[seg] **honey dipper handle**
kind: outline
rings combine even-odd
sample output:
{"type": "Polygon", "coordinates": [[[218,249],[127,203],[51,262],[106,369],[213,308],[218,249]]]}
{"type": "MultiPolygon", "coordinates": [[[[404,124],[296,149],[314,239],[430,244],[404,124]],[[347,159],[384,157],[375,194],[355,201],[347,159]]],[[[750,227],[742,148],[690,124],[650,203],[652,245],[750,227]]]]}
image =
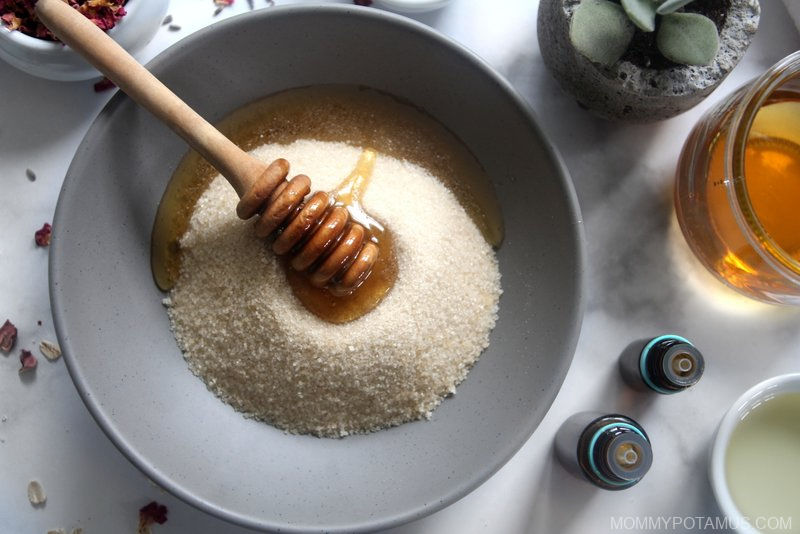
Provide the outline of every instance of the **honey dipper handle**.
{"type": "Polygon", "coordinates": [[[198,114],[162,83],[112,39],[85,17],[62,0],[39,0],[36,5],[36,12],[41,21],[64,43],[81,55],[135,101],[171,128],[227,178],[240,197],[248,191],[257,178],[265,170],[265,165],[242,150],[198,114]]]}

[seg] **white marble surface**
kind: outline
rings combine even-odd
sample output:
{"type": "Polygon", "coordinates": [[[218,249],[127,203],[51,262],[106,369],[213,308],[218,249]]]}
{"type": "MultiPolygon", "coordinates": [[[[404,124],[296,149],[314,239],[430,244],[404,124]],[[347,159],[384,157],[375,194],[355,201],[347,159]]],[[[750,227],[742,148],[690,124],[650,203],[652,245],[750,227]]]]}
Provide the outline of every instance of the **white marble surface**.
{"type": "MultiPolygon", "coordinates": [[[[399,534],[452,532],[573,533],[613,531],[615,517],[666,518],[669,526],[654,530],[685,532],[690,518],[718,516],[706,475],[708,446],[716,424],[730,404],[744,389],[769,376],[800,370],[800,310],[758,304],[733,294],[700,269],[676,229],[671,201],[673,171],[682,142],[704,109],[800,46],[800,39],[781,1],[763,0],[762,26],[743,62],[704,104],[678,118],[649,126],[619,126],[597,120],[576,106],[550,78],[541,61],[536,38],[536,2],[528,0],[454,0],[444,11],[417,17],[473,49],[508,78],[535,109],[546,132],[561,151],[572,174],[583,211],[588,245],[588,305],[577,353],[560,394],[537,431],[512,460],[492,478],[461,501],[429,517],[393,530],[399,534]],[[553,460],[552,440],[559,423],[574,411],[617,410],[637,418],[652,436],[655,458],[651,471],[639,485],[622,493],[605,492],[567,475],[553,460]],[[631,339],[673,330],[694,340],[708,358],[704,380],[687,392],[668,398],[635,394],[620,383],[615,366],[616,355],[631,339]]],[[[82,526],[87,534],[135,532],[138,507],[155,498],[169,506],[169,523],[154,529],[160,533],[241,533],[245,531],[199,512],[152,486],[113,446],[94,423],[76,393],[62,361],[51,363],[42,358],[34,377],[20,379],[17,355],[0,356],[0,533],[7,534],[45,533],[48,528],[82,526]],[[34,509],[26,499],[26,484],[37,478],[49,493],[46,506],[34,509]]],[[[10,318],[20,329],[19,346],[32,349],[42,339],[54,340],[47,290],[47,250],[33,247],[33,232],[52,216],[61,182],[78,142],[111,93],[94,94],[90,83],[58,83],[35,79],[0,63],[0,277],[0,321],[10,318]],[[39,178],[29,183],[24,169],[32,168],[39,178]]],[[[212,0],[172,0],[170,11],[182,31],[162,30],[140,56],[147,60],[172,43],[212,21],[212,0]]],[[[246,2],[240,0],[224,16],[246,10],[246,2]]]]}

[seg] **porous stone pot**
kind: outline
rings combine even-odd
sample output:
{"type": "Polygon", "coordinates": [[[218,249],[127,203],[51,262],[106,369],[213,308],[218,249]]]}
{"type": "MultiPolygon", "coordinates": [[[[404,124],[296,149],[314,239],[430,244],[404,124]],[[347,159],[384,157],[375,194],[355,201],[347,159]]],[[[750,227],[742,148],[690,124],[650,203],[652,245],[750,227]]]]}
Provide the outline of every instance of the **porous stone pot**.
{"type": "Polygon", "coordinates": [[[757,29],[760,16],[759,0],[731,0],[724,23],[719,32],[720,48],[709,66],[688,66],[678,65],[659,69],[641,67],[623,58],[609,68],[592,62],[576,50],[569,37],[571,19],[581,0],[540,0],[537,27],[539,45],[545,64],[564,89],[575,96],[578,103],[604,118],[629,122],[650,122],[670,118],[695,106],[713,91],[737,64],[747,49],[757,29]]]}

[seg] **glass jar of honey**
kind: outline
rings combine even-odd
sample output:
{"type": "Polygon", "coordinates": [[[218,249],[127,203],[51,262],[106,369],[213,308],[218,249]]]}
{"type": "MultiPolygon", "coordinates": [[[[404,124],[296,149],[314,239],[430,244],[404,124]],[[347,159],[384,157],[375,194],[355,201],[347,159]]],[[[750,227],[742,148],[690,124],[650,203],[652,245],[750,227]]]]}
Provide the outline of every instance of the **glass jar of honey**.
{"type": "Polygon", "coordinates": [[[718,278],[732,288],[748,296],[767,302],[800,305],[800,50],[781,60],[756,80],[743,87],[705,114],[690,134],[679,160],[675,192],[676,214],[686,240],[697,257],[718,278]]]}

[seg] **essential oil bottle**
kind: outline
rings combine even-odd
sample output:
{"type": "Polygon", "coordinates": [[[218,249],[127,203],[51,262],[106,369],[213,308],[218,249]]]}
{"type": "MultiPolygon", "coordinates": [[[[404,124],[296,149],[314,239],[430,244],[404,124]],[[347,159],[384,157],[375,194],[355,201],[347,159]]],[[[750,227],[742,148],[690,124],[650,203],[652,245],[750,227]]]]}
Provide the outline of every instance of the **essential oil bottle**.
{"type": "Polygon", "coordinates": [[[655,391],[662,394],[672,394],[683,390],[695,384],[701,377],[705,367],[703,355],[690,341],[678,335],[667,334],[650,339],[637,340],[630,344],[622,353],[619,360],[620,370],[624,380],[633,388],[644,391],[655,391]]]}
{"type": "Polygon", "coordinates": [[[598,412],[582,412],[569,417],[560,427],[555,440],[556,454],[561,464],[573,474],[607,490],[623,490],[635,485],[648,471],[652,463],[652,451],[649,439],[643,428],[631,418],[617,414],[605,414],[598,412]]]}

